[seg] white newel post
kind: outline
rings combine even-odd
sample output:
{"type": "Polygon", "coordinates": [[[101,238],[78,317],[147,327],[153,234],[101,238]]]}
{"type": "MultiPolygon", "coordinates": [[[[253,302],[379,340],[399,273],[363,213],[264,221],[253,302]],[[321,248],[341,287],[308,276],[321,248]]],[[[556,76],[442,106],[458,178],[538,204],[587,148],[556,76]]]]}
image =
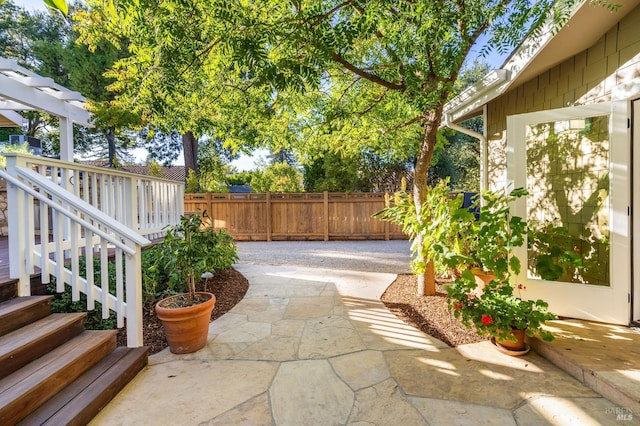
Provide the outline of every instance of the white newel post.
{"type": "Polygon", "coordinates": [[[125,290],[126,294],[127,342],[127,347],[134,348],[143,346],[143,334],[142,327],[143,323],[142,312],[142,284],[141,257],[141,248],[139,245],[134,255],[126,255],[126,286],[125,290]]]}
{"type": "MultiPolygon", "coordinates": [[[[27,269],[27,249],[28,226],[33,227],[34,224],[28,224],[26,220],[28,216],[25,210],[25,203],[26,195],[14,185],[7,181],[7,196],[8,224],[9,234],[8,238],[9,246],[10,277],[19,280],[18,285],[18,296],[30,296],[30,276],[27,269]]],[[[22,167],[26,166],[26,160],[16,154],[5,153],[6,160],[7,172],[12,177],[17,178],[17,167],[22,167]]]]}
{"type": "MultiPolygon", "coordinates": [[[[126,256],[126,283],[125,292],[126,296],[127,340],[127,347],[134,348],[143,346],[143,334],[142,327],[143,323],[142,312],[142,295],[141,246],[133,247],[135,250],[135,254],[126,256]]],[[[136,232],[140,232],[138,224],[139,220],[138,215],[138,179],[129,176],[125,181],[124,208],[124,215],[127,226],[136,232]]],[[[133,244],[127,241],[127,245],[133,244]]]]}

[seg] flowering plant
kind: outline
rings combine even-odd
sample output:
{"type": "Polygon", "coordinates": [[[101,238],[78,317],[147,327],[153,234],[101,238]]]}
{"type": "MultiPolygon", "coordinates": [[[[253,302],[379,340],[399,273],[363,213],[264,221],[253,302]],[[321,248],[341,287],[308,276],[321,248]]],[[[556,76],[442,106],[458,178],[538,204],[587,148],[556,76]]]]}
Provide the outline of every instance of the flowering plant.
{"type": "Polygon", "coordinates": [[[548,311],[548,304],[542,300],[523,300],[519,293],[526,288],[521,283],[514,288],[512,282],[520,271],[521,262],[513,252],[514,248],[523,246],[527,232],[527,224],[521,217],[511,215],[510,203],[528,193],[523,189],[516,189],[508,195],[488,192],[483,194],[484,205],[480,209],[478,218],[467,215],[459,215],[458,229],[466,231],[458,236],[462,241],[456,244],[461,247],[472,247],[473,251],[461,252],[454,247],[441,249],[446,264],[453,269],[458,269],[457,279],[448,288],[448,303],[456,318],[460,319],[468,327],[475,325],[478,332],[502,339],[514,340],[511,329],[525,329],[528,336],[538,335],[545,340],[550,340],[554,337],[541,327],[544,322],[557,317],[548,311]],[[492,275],[492,279],[483,287],[479,287],[471,268],[463,269],[459,266],[465,263],[470,266],[475,266],[492,275]],[[518,295],[513,294],[517,288],[518,295]]]}
{"type": "Polygon", "coordinates": [[[552,334],[542,328],[542,324],[548,320],[556,319],[555,315],[547,310],[548,304],[542,300],[524,300],[518,295],[514,295],[514,290],[525,290],[524,286],[520,284],[514,288],[508,281],[494,279],[485,286],[481,293],[477,289],[477,284],[472,272],[468,270],[448,288],[449,306],[455,317],[460,319],[468,327],[475,326],[478,332],[492,336],[501,340],[506,339],[513,340],[511,329],[517,329],[526,330],[526,334],[530,336],[538,335],[544,340],[549,341],[553,339],[552,334]]]}

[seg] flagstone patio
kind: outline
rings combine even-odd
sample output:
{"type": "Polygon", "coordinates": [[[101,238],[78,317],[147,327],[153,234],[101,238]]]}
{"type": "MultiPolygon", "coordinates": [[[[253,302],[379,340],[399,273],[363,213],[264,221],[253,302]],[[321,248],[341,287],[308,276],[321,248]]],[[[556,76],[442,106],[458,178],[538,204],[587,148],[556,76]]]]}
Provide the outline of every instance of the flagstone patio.
{"type": "MultiPolygon", "coordinates": [[[[379,300],[380,295],[395,278],[394,274],[289,266],[276,266],[241,264],[236,267],[250,281],[250,288],[244,300],[229,313],[212,323],[208,346],[195,354],[175,355],[166,350],[149,358],[151,364],[93,420],[95,425],[142,424],[184,424],[309,425],[362,424],[398,425],[437,424],[495,424],[516,425],[563,424],[617,424],[618,415],[627,408],[615,405],[535,353],[518,358],[502,355],[488,341],[452,348],[404,323],[391,314],[379,300]]],[[[639,424],[636,415],[624,424],[639,424]]]]}

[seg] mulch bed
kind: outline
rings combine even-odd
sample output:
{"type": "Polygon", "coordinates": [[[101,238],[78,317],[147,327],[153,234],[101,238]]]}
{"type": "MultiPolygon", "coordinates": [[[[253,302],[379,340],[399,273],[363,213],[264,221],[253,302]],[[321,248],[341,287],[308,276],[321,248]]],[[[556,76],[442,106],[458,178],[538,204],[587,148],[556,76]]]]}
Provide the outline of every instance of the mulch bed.
{"type": "Polygon", "coordinates": [[[438,339],[453,347],[469,343],[479,342],[487,339],[478,335],[475,329],[467,329],[448,309],[446,292],[441,285],[447,283],[443,281],[438,283],[436,295],[430,296],[416,296],[417,280],[414,275],[399,275],[397,279],[389,286],[380,299],[389,310],[405,322],[438,339]]]}
{"type": "MultiPolygon", "coordinates": [[[[237,271],[233,269],[228,269],[217,273],[206,282],[204,280],[196,284],[196,291],[208,291],[212,293],[216,296],[216,301],[214,309],[211,316],[212,321],[220,317],[229,311],[239,302],[244,298],[249,286],[247,279],[237,271]]],[[[168,346],[161,323],[154,311],[154,304],[143,307],[143,344],[149,348],[149,354],[153,354],[161,351],[168,346]]],[[[122,346],[126,346],[126,328],[121,328],[118,334],[118,345],[122,346]]]]}

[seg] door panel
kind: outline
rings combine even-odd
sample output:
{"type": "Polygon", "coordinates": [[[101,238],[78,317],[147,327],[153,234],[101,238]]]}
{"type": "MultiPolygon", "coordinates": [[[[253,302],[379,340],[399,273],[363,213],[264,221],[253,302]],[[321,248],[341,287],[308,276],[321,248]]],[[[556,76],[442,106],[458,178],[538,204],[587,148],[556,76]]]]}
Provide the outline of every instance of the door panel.
{"type": "Polygon", "coordinates": [[[512,116],[508,118],[508,176],[513,187],[526,187],[530,194],[514,206],[514,213],[527,219],[531,227],[527,246],[520,249],[517,254],[523,262],[522,272],[518,278],[528,288],[523,296],[534,299],[542,298],[548,302],[551,310],[559,315],[622,324],[629,323],[630,253],[628,205],[629,157],[625,115],[615,112],[624,105],[608,103],[512,116]]]}
{"type": "Polygon", "coordinates": [[[633,268],[632,272],[633,278],[633,312],[632,319],[639,323],[640,319],[640,144],[640,99],[636,99],[632,103],[631,130],[632,152],[634,164],[636,165],[633,169],[633,189],[632,193],[633,231],[632,235],[633,245],[633,268]]]}

